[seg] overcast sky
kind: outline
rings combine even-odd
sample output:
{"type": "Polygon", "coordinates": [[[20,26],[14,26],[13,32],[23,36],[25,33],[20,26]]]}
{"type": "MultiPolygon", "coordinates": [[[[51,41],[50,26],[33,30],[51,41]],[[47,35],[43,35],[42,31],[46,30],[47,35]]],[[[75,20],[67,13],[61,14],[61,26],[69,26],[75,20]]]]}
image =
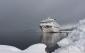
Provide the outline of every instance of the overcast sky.
{"type": "Polygon", "coordinates": [[[55,19],[56,17],[58,23],[61,24],[67,24],[72,23],[70,24],[78,22],[80,19],[84,19],[85,17],[85,0],[0,0],[0,32],[9,31],[23,31],[27,30],[38,29],[40,20],[43,18],[50,16],[55,16],[55,19]]]}

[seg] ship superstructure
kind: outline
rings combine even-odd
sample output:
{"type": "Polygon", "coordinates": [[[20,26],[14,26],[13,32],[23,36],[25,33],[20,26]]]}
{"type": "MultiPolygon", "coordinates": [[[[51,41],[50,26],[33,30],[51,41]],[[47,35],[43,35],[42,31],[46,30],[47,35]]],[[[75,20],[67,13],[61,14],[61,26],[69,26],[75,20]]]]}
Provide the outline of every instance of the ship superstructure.
{"type": "Polygon", "coordinates": [[[40,23],[40,27],[41,31],[46,32],[59,32],[60,26],[56,21],[57,20],[50,17],[48,17],[48,18],[41,21],[40,23]]]}

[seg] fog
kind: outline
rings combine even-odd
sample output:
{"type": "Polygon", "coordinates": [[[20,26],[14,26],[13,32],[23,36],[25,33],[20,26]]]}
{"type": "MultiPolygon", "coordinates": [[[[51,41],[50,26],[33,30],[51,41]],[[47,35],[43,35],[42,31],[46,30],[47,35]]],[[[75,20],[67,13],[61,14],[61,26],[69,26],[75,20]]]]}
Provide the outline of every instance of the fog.
{"type": "Polygon", "coordinates": [[[73,24],[77,22],[81,19],[84,19],[85,17],[85,5],[84,7],[85,3],[84,4],[85,0],[0,0],[0,32],[10,32],[19,31],[17,32],[22,31],[27,31],[34,30],[38,30],[39,26],[39,23],[41,19],[49,16],[53,16],[51,17],[55,16],[55,19],[56,17],[58,23],[62,25],[67,24],[73,24]]]}

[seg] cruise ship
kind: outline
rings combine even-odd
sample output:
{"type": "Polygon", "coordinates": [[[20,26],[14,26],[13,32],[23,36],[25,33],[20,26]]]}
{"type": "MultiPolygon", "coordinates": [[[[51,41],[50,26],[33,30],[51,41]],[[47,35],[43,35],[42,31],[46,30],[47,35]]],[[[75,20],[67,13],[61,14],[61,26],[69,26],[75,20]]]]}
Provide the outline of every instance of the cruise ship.
{"type": "Polygon", "coordinates": [[[42,32],[59,32],[60,28],[60,25],[55,21],[57,20],[50,17],[47,18],[43,20],[41,20],[40,24],[40,28],[42,32]]]}

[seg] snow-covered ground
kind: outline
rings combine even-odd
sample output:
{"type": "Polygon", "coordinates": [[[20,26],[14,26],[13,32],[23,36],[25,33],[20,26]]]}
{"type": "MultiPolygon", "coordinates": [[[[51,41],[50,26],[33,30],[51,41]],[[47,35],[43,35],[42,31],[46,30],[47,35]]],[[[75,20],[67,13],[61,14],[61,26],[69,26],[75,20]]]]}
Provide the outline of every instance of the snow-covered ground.
{"type": "Polygon", "coordinates": [[[25,53],[46,53],[45,49],[46,47],[46,45],[45,44],[37,43],[39,44],[35,44],[31,46],[22,52],[25,53]]]}
{"type": "Polygon", "coordinates": [[[20,53],[22,51],[17,48],[12,46],[4,45],[0,45],[0,53],[20,53]]]}
{"type": "Polygon", "coordinates": [[[25,50],[21,50],[15,47],[6,45],[0,45],[0,53],[46,53],[45,49],[46,47],[46,45],[41,43],[37,43],[39,44],[35,44],[31,46],[25,50]]]}
{"type": "Polygon", "coordinates": [[[68,37],[67,37],[63,39],[57,43],[60,47],[61,46],[62,47],[58,49],[51,53],[85,53],[85,19],[80,21],[79,22],[79,23],[75,25],[76,27],[77,28],[73,30],[72,33],[69,34],[68,37]]]}

